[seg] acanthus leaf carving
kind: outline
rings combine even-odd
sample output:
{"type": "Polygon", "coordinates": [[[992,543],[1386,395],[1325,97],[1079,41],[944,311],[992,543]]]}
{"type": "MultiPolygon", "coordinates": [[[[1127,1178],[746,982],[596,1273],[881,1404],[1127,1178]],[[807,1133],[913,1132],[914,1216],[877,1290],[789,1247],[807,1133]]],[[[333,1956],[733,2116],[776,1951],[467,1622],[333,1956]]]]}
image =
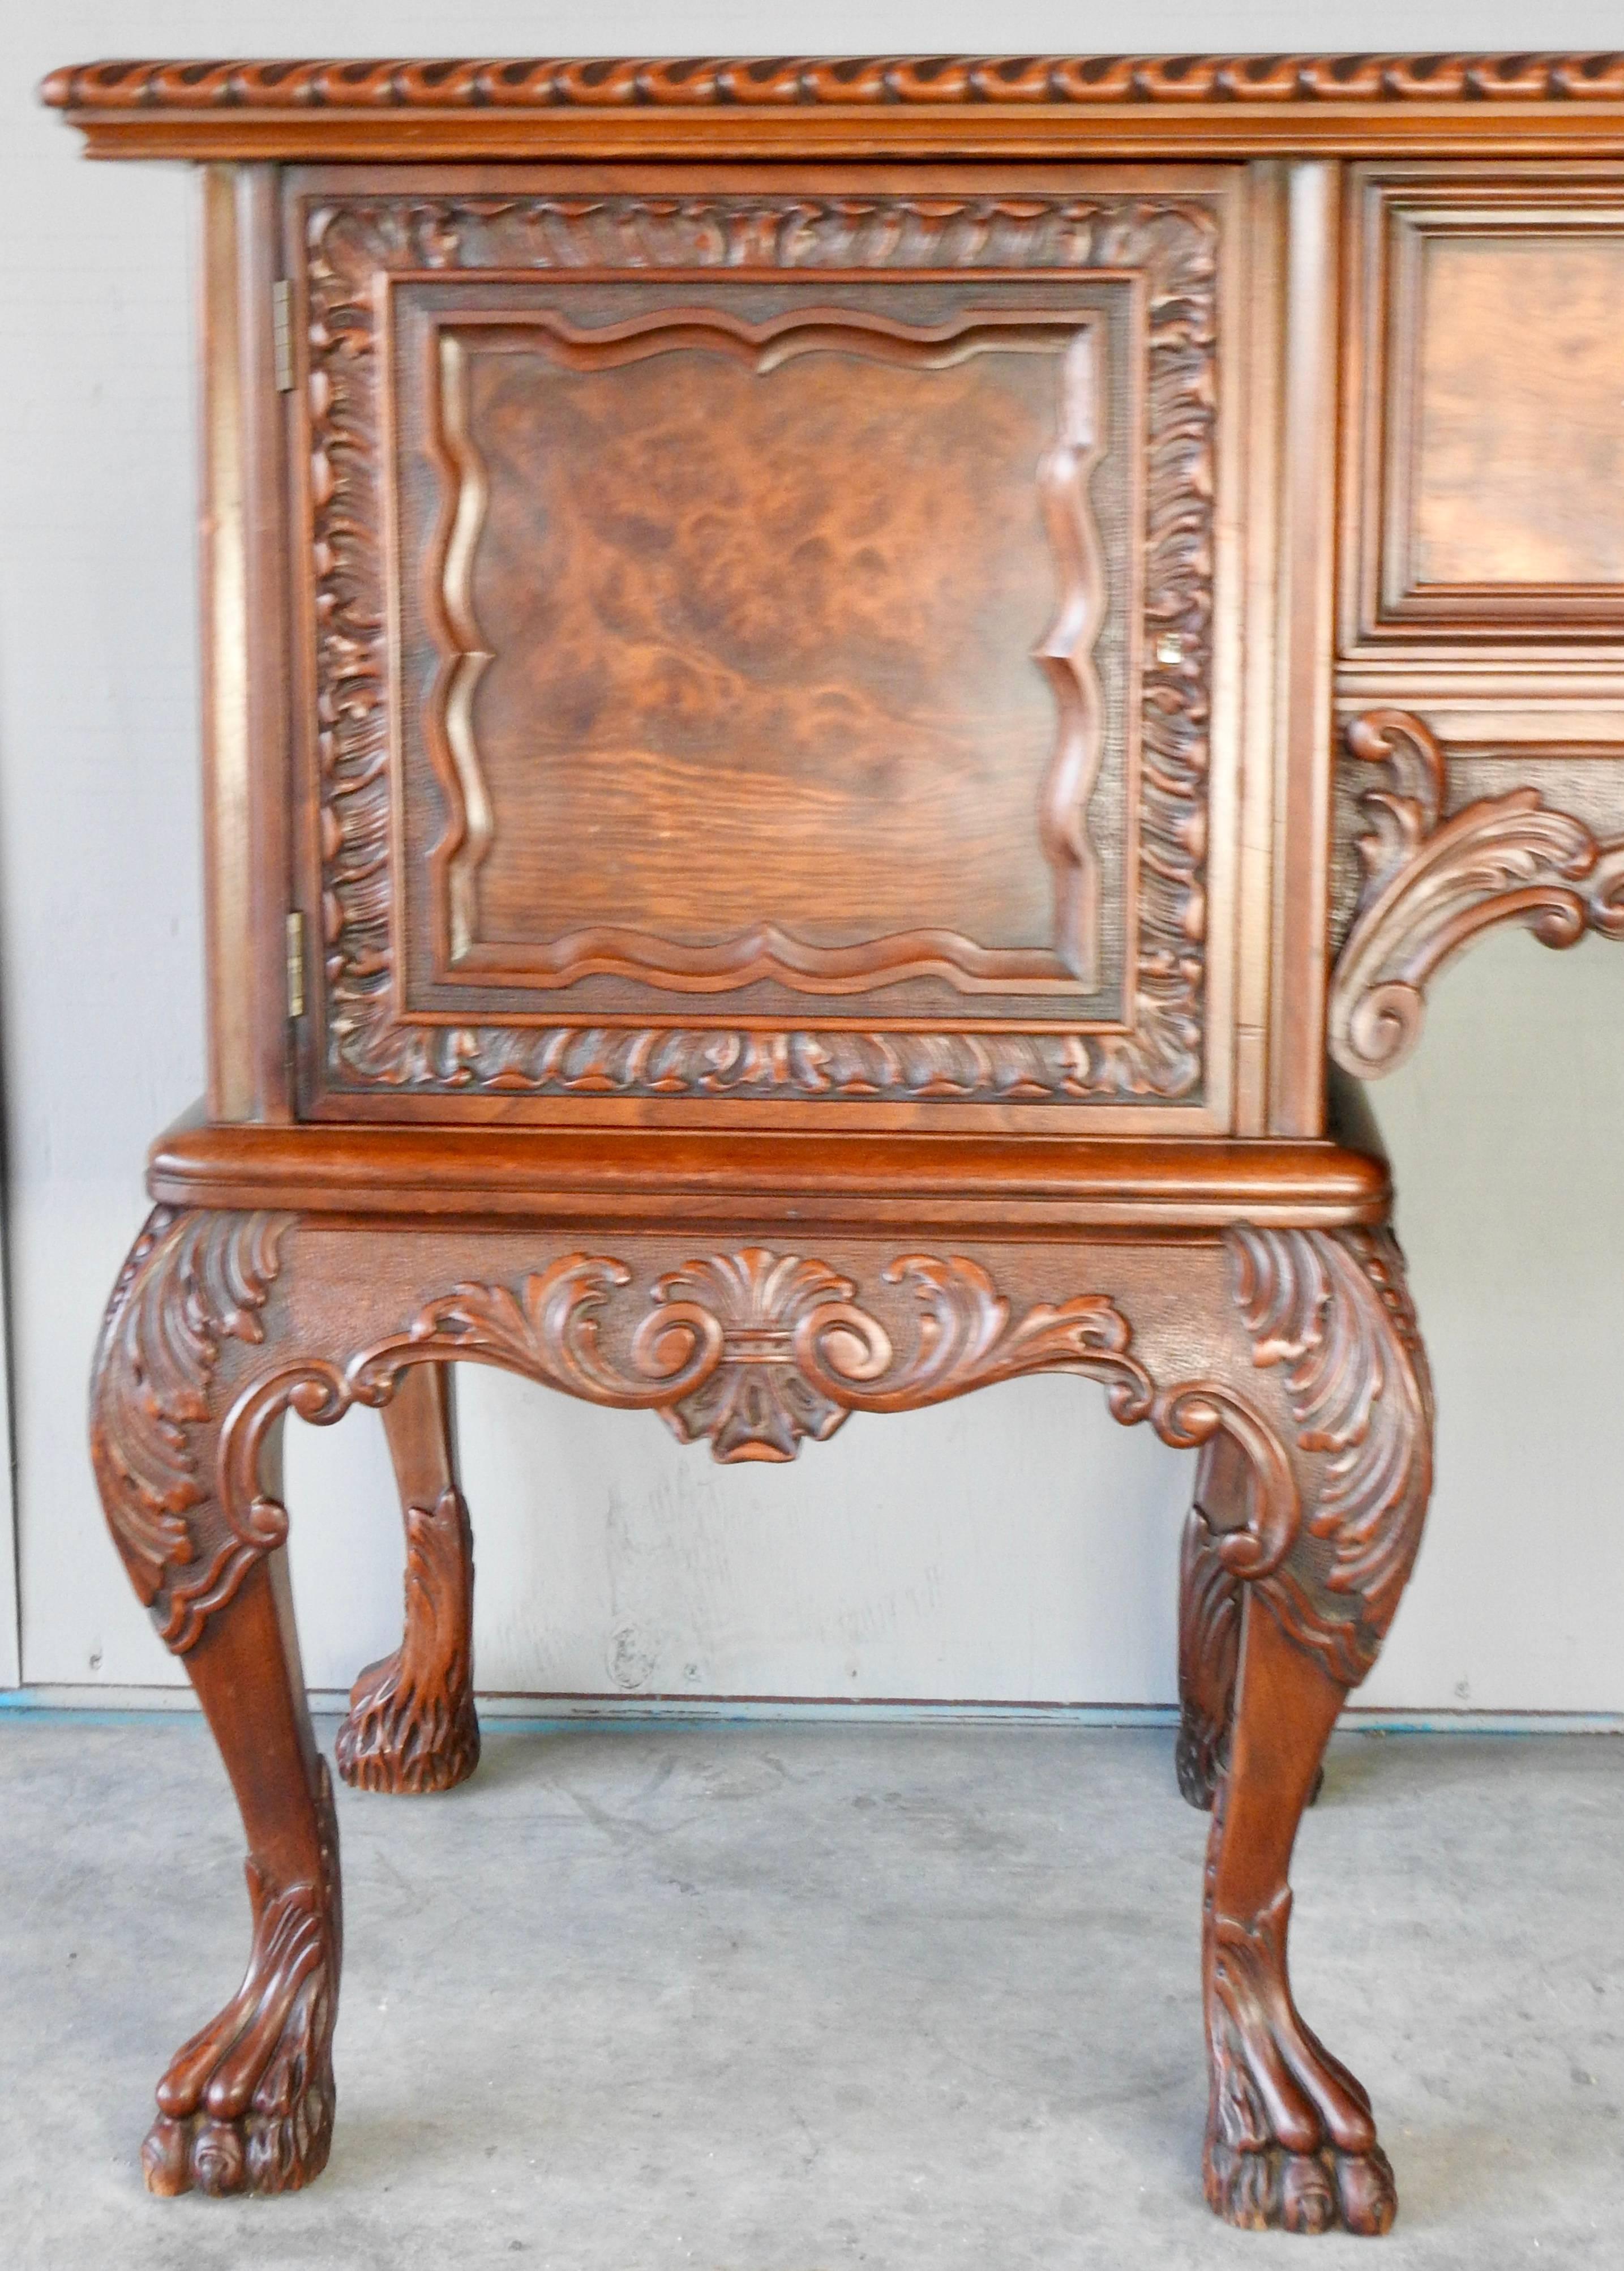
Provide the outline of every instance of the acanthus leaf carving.
{"type": "Polygon", "coordinates": [[[913,1409],[1033,1370],[1084,1370],[1110,1386],[1126,1419],[1149,1416],[1157,1392],[1131,1349],[1130,1326],[1105,1296],[1085,1293],[1057,1305],[1037,1303],[1018,1316],[983,1265],[966,1256],[903,1255],[885,1267],[883,1282],[913,1295],[911,1344],[899,1352],[894,1330],[856,1299],[856,1284],[822,1261],[751,1247],[697,1258],[658,1277],[619,1322],[612,1353],[602,1329],[604,1305],[632,1281],[626,1265],[610,1257],[566,1255],[518,1284],[467,1283],[425,1306],[406,1334],[370,1348],[348,1366],[342,1393],[371,1402],[386,1396],[401,1365],[433,1352],[494,1362],[601,1404],[658,1410],[681,1441],[708,1441],[718,1461],[792,1459],[804,1439],[827,1440],[852,1411],[913,1409]]]}
{"type": "Polygon", "coordinates": [[[104,1508],[136,1590],[172,1649],[193,1644],[210,1612],[232,1597],[251,1562],[286,1536],[283,1512],[252,1495],[239,1519],[218,1502],[213,1478],[199,1463],[193,1439],[211,1417],[210,1392],[223,1343],[259,1344],[263,1337],[262,1315],[278,1271],[280,1240],[293,1217],[271,1213],[182,1213],[159,1207],[150,1217],[114,1290],[99,1349],[93,1395],[91,1447],[104,1508]]]}
{"type": "Polygon", "coordinates": [[[1374,1662],[1416,1557],[1431,1486],[1433,1409],[1428,1370],[1397,1243],[1387,1230],[1277,1230],[1239,1225],[1226,1232],[1234,1262],[1235,1296],[1260,1368],[1281,1366],[1300,1450],[1324,1461],[1321,1485],[1299,1550],[1264,1574],[1259,1590],[1290,1637],[1318,1654],[1339,1682],[1355,1686],[1374,1662]]]}
{"type": "Polygon", "coordinates": [[[354,1405],[387,1404],[411,1364],[485,1361],[601,1404],[658,1411],[682,1441],[708,1440],[719,1461],[791,1458],[803,1440],[827,1440],[852,1412],[912,1410],[1026,1374],[1064,1371],[1100,1381],[1118,1421],[1147,1421],[1170,1445],[1195,1448],[1226,1433],[1248,1463],[1253,1485],[1245,1525],[1213,1536],[1212,1553],[1228,1579],[1256,1583],[1287,1630],[1351,1683],[1372,1660],[1413,1560],[1430,1475],[1430,1394],[1396,1249],[1380,1232],[1229,1230],[1236,1294],[1259,1367],[1283,1364],[1295,1446],[1262,1407],[1220,1377],[1158,1383],[1136,1350],[1128,1318],[1103,1292],[1016,1307],[975,1257],[907,1253],[885,1264],[873,1298],[826,1261],[753,1247],[703,1255],[642,1284],[614,1256],[566,1253],[514,1283],[469,1280],[425,1301],[404,1329],[369,1341],[345,1359],[274,1348],[223,1395],[213,1377],[225,1343],[256,1344],[289,1216],[160,1213],[149,1226],[116,1294],[99,1367],[94,1418],[95,1459],[110,1519],[139,1589],[173,1649],[188,1649],[255,1560],[285,1541],[288,1516],[261,1485],[267,1440],[284,1411],[327,1425],[354,1405]],[[1323,1467],[1316,1504],[1305,1524],[1300,1473],[1304,1458],[1323,1467]]]}
{"type": "Polygon", "coordinates": [[[1443,817],[1447,761],[1425,722],[1403,710],[1376,710],[1353,719],[1346,737],[1354,756],[1389,767],[1394,786],[1367,790],[1360,801],[1371,824],[1357,844],[1366,878],[1353,920],[1332,971],[1329,1001],[1329,1046],[1339,1064],[1361,1078],[1375,1078],[1403,1063],[1418,1042],[1424,1017],[1426,988],[1435,976],[1487,927],[1518,922],[1548,947],[1569,948],[1591,928],[1607,937],[1624,937],[1624,842],[1603,845],[1580,819],[1550,808],[1532,786],[1477,800],[1443,817]]]}
{"type": "MultiPolygon", "coordinates": [[[[326,1072],[337,1087],[508,1094],[1070,1103],[1194,1098],[1201,1091],[1205,996],[1218,248],[1215,210],[1198,197],[776,195],[335,196],[312,201],[305,212],[326,1072]],[[394,271],[474,271],[493,265],[545,272],[721,267],[780,271],[1006,268],[1143,272],[1148,297],[1145,588],[1151,637],[1135,697],[1141,748],[1138,823],[1141,884],[1124,1031],[1020,1026],[990,1031],[686,1024],[419,1023],[397,1014],[388,719],[390,700],[374,276],[394,271]]],[[[1086,625],[1065,644],[1072,701],[1049,800],[1049,830],[1067,836],[1060,880],[1086,897],[1088,847],[1077,825],[1088,686],[1086,625]]],[[[1060,915],[1075,946],[1084,934],[1062,890],[1060,915]]]]}
{"type": "Polygon", "coordinates": [[[1216,1552],[1217,1538],[1199,1502],[1188,1515],[1181,1547],[1179,1658],[1180,1727],[1175,1749],[1175,1773],[1182,1796],[1198,1810],[1211,1810],[1215,1786],[1225,1768],[1241,1638],[1241,1582],[1216,1552]]]}
{"type": "MultiPolygon", "coordinates": [[[[456,1359],[489,1363],[605,1406],[657,1410],[681,1441],[708,1440],[719,1462],[793,1458],[802,1440],[827,1440],[852,1412],[914,1410],[1029,1373],[1063,1371],[1098,1381],[1122,1424],[1146,1421],[1173,1447],[1196,1448],[1225,1430],[1249,1462],[1257,1488],[1250,1521],[1216,1541],[1216,1554],[1234,1577],[1257,1580],[1278,1569],[1298,1538],[1302,1518],[1296,1476],[1275,1428],[1247,1399],[1214,1378],[1160,1386],[1133,1350],[1131,1326],[1107,1295],[1090,1292],[1016,1311],[983,1263],[966,1255],[901,1255],[883,1268],[880,1284],[912,1297],[892,1319],[857,1298],[855,1283],[822,1261],[751,1247],[695,1258],[638,1292],[627,1266],[614,1257],[567,1253],[514,1284],[470,1280],[426,1302],[406,1329],[368,1344],[345,1363],[300,1357],[240,1397],[222,1429],[219,1460],[224,1494],[245,1506],[254,1500],[266,1433],[285,1407],[314,1424],[330,1424],[355,1403],[381,1406],[393,1395],[404,1366],[456,1359]]],[[[261,1522],[286,1527],[282,1508],[263,1508],[261,1522]]]]}

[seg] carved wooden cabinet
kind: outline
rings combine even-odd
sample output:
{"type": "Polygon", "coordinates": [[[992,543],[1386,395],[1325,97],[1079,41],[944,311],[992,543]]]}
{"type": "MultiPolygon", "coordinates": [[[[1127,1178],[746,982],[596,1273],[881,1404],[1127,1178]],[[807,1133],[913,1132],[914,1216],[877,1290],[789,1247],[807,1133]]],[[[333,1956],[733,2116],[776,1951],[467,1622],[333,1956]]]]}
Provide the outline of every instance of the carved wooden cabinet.
{"type": "Polygon", "coordinates": [[[203,160],[206,840],[211,1074],[204,1108],[154,1147],[150,1217],[113,1294],[93,1387],[93,1451],[111,1527],[136,1587],[198,1688],[243,1808],[255,1925],[244,1985],[167,2071],[145,2159],[154,2190],[278,2191],[318,2173],[331,2135],[340,1895],[330,1791],[307,1718],[285,1574],[280,1421],[383,1411],[409,1541],[403,1648],[360,1675],[337,1757],[369,1790],[442,1791],[474,1769],[471,1528],[455,1471],[450,1366],[480,1361],[664,1421],[722,1459],[785,1460],[845,1423],[1039,1369],[1098,1380],[1116,1417],[1201,1452],[1182,1570],[1182,1787],[1214,1813],[1204,1909],[1211,2205],[1240,2224],[1385,2230],[1396,2194],[1363,2090],[1298,2020],[1286,1977],[1288,1856],[1337,1710],[1375,1658],[1415,1557],[1431,1477],[1427,1371],[1356,1087],[1413,1045],[1429,977],[1487,924],[1517,920],[1554,945],[1624,924],[1624,60],[1530,57],[95,64],[47,83],[95,153],[203,160]]]}

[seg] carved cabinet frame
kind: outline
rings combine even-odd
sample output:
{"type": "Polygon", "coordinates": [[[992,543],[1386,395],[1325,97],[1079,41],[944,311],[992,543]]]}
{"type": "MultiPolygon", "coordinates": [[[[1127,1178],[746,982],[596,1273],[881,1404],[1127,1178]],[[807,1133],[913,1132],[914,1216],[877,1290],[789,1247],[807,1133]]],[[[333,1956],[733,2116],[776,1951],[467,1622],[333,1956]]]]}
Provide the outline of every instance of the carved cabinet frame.
{"type": "Polygon", "coordinates": [[[155,2192],[279,2193],[318,2176],[330,2145],[342,1921],[334,1791],[309,1724],[287,1580],[280,1426],[381,1411],[407,1537],[402,1646],[360,1674],[335,1756],[363,1791],[443,1792],[475,1771],[472,1525],[457,1473],[452,1369],[476,1361],[664,1424],[722,1460],[783,1461],[847,1424],[1040,1371],[1099,1381],[1115,1416],[1198,1454],[1181,1567],[1179,1785],[1212,1819],[1202,1902],[1208,2204],[1239,2226],[1384,2232],[1398,2197],[1366,2092],[1299,2016],[1287,1970],[1291,1849],[1340,1707],[1373,1664],[1415,1561],[1432,1478],[1433,1396],[1379,1149],[1357,1091],[1415,1046],[1431,979],[1488,927],[1517,921],[1549,945],[1624,934],[1624,585],[1576,570],[1522,571],[1523,528],[1471,583],[1427,584],[1414,567],[1432,419],[1485,438],[1429,362],[1427,264],[1438,246],[1624,241],[1624,56],[1523,55],[103,63],[64,69],[43,89],[100,156],[189,157],[203,166],[204,701],[210,1074],[204,1109],[153,1147],[149,1218],[114,1288],[92,1384],[91,1453],[115,1544],[209,1717],[243,1813],[253,1931],[244,1983],[166,2069],[143,2162],[155,2192]],[[468,405],[481,355],[530,353],[552,373],[604,373],[700,348],[761,383],[813,354],[914,376],[1017,348],[1053,365],[1052,422],[1021,494],[1053,574],[1054,611],[1021,654],[1053,695],[1053,744],[1029,816],[1054,920],[1043,942],[988,943],[944,919],[830,940],[766,918],[696,942],[628,916],[486,937],[479,898],[500,830],[478,704],[499,669],[478,599],[492,488],[468,405]],[[1101,905],[1123,908],[1122,1015],[1104,1001],[1101,905]],[[1127,825],[1101,841],[1106,750],[1119,754],[1127,825]],[[408,786],[429,779],[439,834],[408,844],[408,786]],[[1100,499],[1105,465],[1131,502],[1112,536],[1100,499]],[[887,295],[922,279],[938,295],[924,314],[887,295]],[[1121,625],[1121,744],[1107,736],[1121,625]],[[621,294],[581,321],[577,283],[621,294]]]}

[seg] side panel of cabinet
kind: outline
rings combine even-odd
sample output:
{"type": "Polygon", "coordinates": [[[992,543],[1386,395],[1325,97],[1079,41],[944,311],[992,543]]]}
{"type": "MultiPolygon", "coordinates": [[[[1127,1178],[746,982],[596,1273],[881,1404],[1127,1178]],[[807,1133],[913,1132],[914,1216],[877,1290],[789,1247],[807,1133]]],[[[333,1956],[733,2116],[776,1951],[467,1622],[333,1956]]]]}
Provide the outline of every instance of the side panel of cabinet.
{"type": "Polygon", "coordinates": [[[315,1115],[1221,1129],[1235,1125],[1235,948],[1251,244],[1242,173],[1212,168],[656,173],[436,168],[290,173],[282,212],[299,385],[290,508],[301,907],[320,948],[301,1035],[300,1108],[315,1115]]]}
{"type": "Polygon", "coordinates": [[[214,1121],[287,1121],[292,1110],[286,925],[292,901],[288,823],[291,795],[285,396],[275,383],[273,287],[279,273],[277,168],[211,165],[200,175],[201,514],[204,902],[208,998],[208,1111],[214,1121]]]}

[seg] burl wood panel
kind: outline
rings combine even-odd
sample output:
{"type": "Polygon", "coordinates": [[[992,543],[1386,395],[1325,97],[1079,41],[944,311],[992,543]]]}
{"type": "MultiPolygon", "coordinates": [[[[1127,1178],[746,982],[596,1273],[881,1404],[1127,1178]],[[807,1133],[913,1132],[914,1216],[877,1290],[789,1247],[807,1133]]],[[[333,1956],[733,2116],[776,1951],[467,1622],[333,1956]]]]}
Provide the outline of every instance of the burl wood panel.
{"type": "Polygon", "coordinates": [[[940,323],[909,321],[901,290],[886,315],[813,303],[758,324],[715,308],[671,306],[618,322],[561,312],[438,330],[441,431],[453,440],[459,503],[442,570],[455,638],[442,711],[467,816],[441,867],[446,977],[566,984],[596,971],[702,993],[772,976],[788,987],[837,994],[930,972],[963,992],[1025,980],[1076,994],[1098,987],[1098,883],[1087,808],[1101,757],[1102,696],[1092,651],[1104,608],[1104,566],[1088,487],[1101,454],[1105,361],[1094,323],[1075,313],[979,309],[940,323]]]}
{"type": "Polygon", "coordinates": [[[1624,585],[1624,229],[1580,237],[1436,236],[1422,251],[1415,466],[1408,561],[1416,585],[1624,585]]]}
{"type": "Polygon", "coordinates": [[[1364,174],[1350,203],[1350,294],[1345,334],[1346,472],[1343,508],[1345,657],[1374,662],[1405,644],[1458,663],[1460,648],[1536,654],[1624,641],[1624,340],[1615,314],[1624,288],[1624,195],[1615,171],[1503,167],[1490,175],[1442,168],[1364,174]]]}

